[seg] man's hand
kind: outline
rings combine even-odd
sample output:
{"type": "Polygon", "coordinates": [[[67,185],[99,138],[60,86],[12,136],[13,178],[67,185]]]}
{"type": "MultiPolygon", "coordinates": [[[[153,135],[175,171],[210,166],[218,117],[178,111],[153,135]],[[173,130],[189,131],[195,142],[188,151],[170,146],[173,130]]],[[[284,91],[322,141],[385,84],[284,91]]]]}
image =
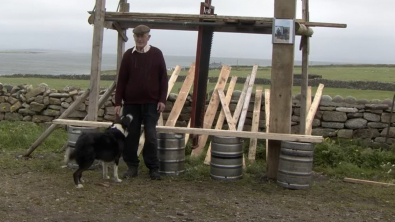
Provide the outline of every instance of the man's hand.
{"type": "Polygon", "coordinates": [[[121,106],[115,106],[114,109],[115,115],[119,117],[121,116],[121,112],[120,114],[121,110],[121,106]]]}
{"type": "Polygon", "coordinates": [[[158,113],[159,113],[163,112],[165,108],[165,104],[161,102],[160,101],[157,105],[157,109],[158,113]]]}

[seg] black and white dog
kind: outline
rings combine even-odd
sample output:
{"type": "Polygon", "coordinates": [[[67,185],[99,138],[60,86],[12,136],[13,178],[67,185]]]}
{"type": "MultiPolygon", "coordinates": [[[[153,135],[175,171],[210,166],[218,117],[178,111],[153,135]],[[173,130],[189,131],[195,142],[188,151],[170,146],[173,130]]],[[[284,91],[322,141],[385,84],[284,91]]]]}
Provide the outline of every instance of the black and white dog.
{"type": "Polygon", "coordinates": [[[103,132],[83,132],[77,139],[74,151],[70,153],[70,148],[66,149],[65,160],[66,164],[70,160],[75,160],[79,167],[74,173],[73,177],[76,188],[82,188],[82,172],[88,169],[93,164],[95,160],[101,160],[103,167],[103,179],[109,179],[108,172],[108,168],[110,164],[114,164],[114,182],[123,182],[118,176],[118,166],[121,155],[125,146],[125,141],[128,127],[133,119],[132,115],[126,115],[117,120],[108,128],[103,132]]]}

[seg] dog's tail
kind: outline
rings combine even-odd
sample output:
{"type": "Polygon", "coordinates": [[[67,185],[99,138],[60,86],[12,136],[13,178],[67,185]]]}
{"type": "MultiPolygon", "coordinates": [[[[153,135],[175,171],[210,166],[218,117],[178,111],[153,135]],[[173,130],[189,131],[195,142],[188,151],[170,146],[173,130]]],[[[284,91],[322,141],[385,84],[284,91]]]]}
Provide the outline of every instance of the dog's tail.
{"type": "Polygon", "coordinates": [[[74,158],[74,157],[73,153],[70,147],[67,147],[66,150],[64,158],[64,161],[66,164],[70,161],[68,160],[73,160],[74,158]]]}

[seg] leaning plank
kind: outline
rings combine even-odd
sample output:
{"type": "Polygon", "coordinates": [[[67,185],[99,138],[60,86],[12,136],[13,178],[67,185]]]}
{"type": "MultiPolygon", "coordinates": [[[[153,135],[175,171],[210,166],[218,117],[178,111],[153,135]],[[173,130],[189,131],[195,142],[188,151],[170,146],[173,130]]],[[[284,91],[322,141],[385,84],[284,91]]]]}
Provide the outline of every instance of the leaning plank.
{"type": "MultiPolygon", "coordinates": [[[[233,92],[237,81],[237,76],[233,76],[228,86],[228,88],[226,94],[225,101],[228,105],[230,103],[233,92]]],[[[216,124],[215,129],[222,129],[225,118],[225,114],[224,109],[221,109],[221,111],[216,124]]],[[[211,160],[211,141],[210,143],[206,155],[205,159],[204,164],[210,164],[211,160]]],[[[233,122],[233,117],[232,120],[233,122]]]]}
{"type": "Polygon", "coordinates": [[[258,67],[258,66],[256,63],[253,67],[253,68],[251,76],[247,90],[246,96],[244,102],[243,107],[239,121],[237,130],[240,131],[242,131],[244,126],[245,120],[250,102],[250,100],[252,92],[258,67]]]}
{"type": "Polygon", "coordinates": [[[195,72],[195,65],[196,64],[192,63],[187,76],[185,80],[178,95],[173,107],[170,113],[165,125],[168,126],[175,126],[177,120],[181,112],[187,98],[192,85],[194,80],[195,72]]]}
{"type": "MultiPolygon", "coordinates": [[[[213,92],[208,106],[205,113],[204,119],[203,128],[207,129],[211,129],[216,113],[217,110],[220,102],[216,90],[220,89],[224,89],[231,70],[231,67],[223,65],[218,80],[213,92]]],[[[199,156],[203,151],[207,141],[208,137],[208,135],[203,135],[199,137],[198,147],[192,150],[191,156],[199,156]]]]}
{"type": "MultiPolygon", "coordinates": [[[[186,133],[200,135],[213,135],[234,137],[247,138],[251,138],[264,139],[284,141],[314,143],[323,143],[323,136],[316,136],[293,134],[271,133],[257,132],[237,131],[210,129],[194,128],[176,127],[160,126],[156,126],[158,132],[173,133],[186,133]]],[[[52,121],[53,124],[71,125],[78,126],[102,127],[106,127],[111,126],[112,122],[103,122],[87,121],[75,120],[61,119],[57,119],[52,121]]]]}
{"type": "Polygon", "coordinates": [[[344,178],[344,181],[347,182],[353,183],[366,184],[376,185],[389,186],[395,186],[395,184],[390,183],[386,183],[373,181],[365,180],[350,178],[344,178]]]}
{"type": "Polygon", "coordinates": [[[314,99],[311,105],[308,113],[306,119],[306,135],[311,135],[311,132],[313,120],[319,105],[321,99],[322,93],[324,86],[323,84],[319,84],[319,86],[314,97],[314,99]]]}
{"type": "Polygon", "coordinates": [[[234,122],[237,123],[239,119],[243,106],[246,94],[250,80],[251,76],[247,76],[246,80],[241,93],[233,115],[234,122]]]}
{"type": "MultiPolygon", "coordinates": [[[[252,123],[252,127],[251,132],[258,132],[260,116],[261,106],[262,91],[262,87],[261,86],[257,86],[256,89],[254,106],[252,123]]],[[[248,159],[251,161],[255,161],[256,150],[257,144],[257,140],[256,138],[252,138],[250,139],[249,150],[248,159]]]]}
{"type": "MultiPolygon", "coordinates": [[[[178,65],[177,65],[170,78],[168,81],[168,89],[166,99],[167,99],[175,83],[181,69],[182,68],[178,65]]],[[[145,140],[145,136],[144,132],[143,132],[140,137],[138,151],[138,156],[139,156],[144,146],[145,140]]],[[[163,117],[161,112],[159,117],[158,124],[159,126],[163,126],[163,117]]]]}
{"type": "MultiPolygon", "coordinates": [[[[56,129],[56,125],[55,124],[51,124],[46,130],[33,144],[24,155],[26,157],[28,157],[44,140],[56,129]]],[[[59,119],[66,118],[80,105],[82,101],[86,101],[85,100],[89,95],[90,91],[88,88],[80,97],[71,104],[69,108],[62,113],[59,117],[59,119]]]]}
{"type": "MultiPolygon", "coordinates": [[[[167,99],[169,95],[179,75],[181,68],[179,65],[177,65],[174,70],[169,80],[168,81],[168,88],[167,97],[166,97],[167,99]]],[[[158,124],[158,125],[162,126],[164,125],[163,121],[163,117],[161,112],[159,119],[158,124]]]]}
{"type": "Polygon", "coordinates": [[[226,100],[225,95],[222,89],[218,90],[217,91],[219,96],[223,111],[227,121],[229,128],[229,130],[231,130],[235,131],[236,129],[236,125],[233,121],[233,119],[230,111],[229,108],[228,104],[226,100]]]}
{"type": "MultiPolygon", "coordinates": [[[[265,117],[266,133],[269,133],[270,126],[269,121],[270,123],[270,89],[265,89],[265,117]]],[[[268,149],[269,149],[268,145],[268,141],[266,138],[266,160],[267,162],[268,153],[268,149]]]]}

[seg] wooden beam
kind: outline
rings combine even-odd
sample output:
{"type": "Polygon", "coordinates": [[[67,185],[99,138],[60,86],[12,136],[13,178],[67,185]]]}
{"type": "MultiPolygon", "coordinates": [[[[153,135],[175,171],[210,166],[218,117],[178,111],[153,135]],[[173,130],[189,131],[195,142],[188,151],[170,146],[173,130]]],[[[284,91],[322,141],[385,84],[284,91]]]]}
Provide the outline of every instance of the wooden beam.
{"type": "Polygon", "coordinates": [[[250,100],[254,84],[257,72],[258,67],[258,63],[253,66],[253,68],[249,82],[243,106],[237,129],[238,131],[242,131],[244,126],[245,120],[250,103],[250,100]]]}
{"type": "MultiPolygon", "coordinates": [[[[178,65],[177,65],[170,78],[168,81],[168,91],[166,96],[166,100],[167,99],[175,83],[181,69],[182,68],[178,65]]],[[[144,146],[145,140],[145,132],[143,131],[140,137],[139,141],[139,145],[137,155],[139,156],[144,146]]],[[[161,126],[165,125],[163,123],[163,117],[161,112],[160,114],[157,125],[161,126]]]]}
{"type": "MultiPolygon", "coordinates": [[[[237,81],[237,76],[233,76],[228,86],[228,87],[226,94],[225,101],[228,105],[230,103],[233,92],[237,81]]],[[[225,112],[222,108],[216,124],[215,129],[221,130],[222,129],[225,118],[225,112]]],[[[211,160],[211,140],[206,154],[204,164],[210,164],[211,160]]],[[[233,121],[233,116],[232,118],[232,123],[233,121]]]]}
{"type": "MultiPolygon", "coordinates": [[[[290,44],[273,44],[272,59],[270,101],[276,101],[270,104],[270,133],[283,133],[287,134],[291,132],[292,93],[293,81],[294,53],[294,43],[290,44]]],[[[269,144],[267,168],[267,177],[270,179],[277,179],[277,174],[281,145],[280,141],[269,141],[269,144]]],[[[276,0],[274,3],[274,17],[277,19],[294,19],[296,15],[296,0],[276,0]]]]}
{"type": "MultiPolygon", "coordinates": [[[[216,86],[215,85],[214,90],[205,113],[203,127],[205,129],[210,129],[214,120],[219,104],[220,103],[218,95],[215,91],[219,89],[224,89],[231,70],[231,67],[224,65],[221,70],[216,86]]],[[[203,151],[207,141],[208,137],[207,135],[203,135],[199,137],[199,142],[198,147],[192,150],[191,156],[197,156],[201,155],[203,151]]]]}
{"type": "MultiPolygon", "coordinates": [[[[26,157],[30,156],[33,151],[56,129],[56,124],[51,124],[39,138],[35,141],[24,155],[26,157]]],[[[84,101],[89,95],[90,91],[88,88],[84,93],[73,102],[59,117],[59,119],[66,118],[84,101]]]]}
{"type": "Polygon", "coordinates": [[[175,126],[177,120],[179,116],[187,98],[194,80],[195,72],[195,63],[192,63],[187,76],[185,79],[180,91],[175,102],[167,120],[165,125],[168,126],[175,126]]]}
{"type": "MultiPolygon", "coordinates": [[[[168,81],[168,90],[166,99],[169,95],[172,90],[177,79],[181,70],[181,67],[178,65],[177,64],[169,80],[168,81]]],[[[158,122],[158,125],[163,126],[164,124],[163,120],[163,116],[161,112],[160,115],[158,122]]]]}
{"type": "Polygon", "coordinates": [[[236,130],[236,125],[233,121],[233,119],[230,111],[229,108],[228,104],[225,97],[226,97],[222,89],[218,89],[220,90],[217,90],[219,98],[220,98],[221,106],[222,104],[222,109],[226,118],[229,128],[229,130],[236,130]]]}
{"type": "Polygon", "coordinates": [[[246,95],[246,94],[249,84],[251,76],[252,75],[248,75],[247,77],[241,93],[233,115],[234,122],[237,123],[239,119],[243,106],[246,95]]]}
{"type": "Polygon", "coordinates": [[[124,29],[122,29],[118,22],[113,22],[112,25],[121,37],[124,42],[127,42],[128,40],[128,36],[127,38],[126,33],[124,29]]]}
{"type": "MultiPolygon", "coordinates": [[[[270,96],[270,89],[265,89],[265,123],[266,133],[269,133],[270,129],[270,96]]],[[[268,157],[269,143],[267,139],[266,140],[266,162],[268,161],[268,157]]]]}
{"type": "Polygon", "coordinates": [[[344,181],[347,182],[353,183],[366,184],[374,185],[389,186],[395,186],[395,184],[391,183],[376,182],[376,181],[365,180],[350,178],[344,178],[344,181]]]}
{"type": "Polygon", "coordinates": [[[306,135],[310,135],[311,134],[312,124],[321,99],[322,93],[324,86],[323,84],[319,84],[319,86],[314,97],[313,103],[312,103],[306,118],[306,135]]]}
{"type": "MultiPolygon", "coordinates": [[[[251,138],[266,139],[282,141],[304,142],[311,143],[323,143],[323,136],[314,136],[293,134],[271,133],[240,131],[221,130],[196,128],[175,127],[161,126],[157,126],[157,132],[174,133],[187,133],[199,135],[208,135],[227,136],[232,137],[251,138]]],[[[53,124],[57,124],[78,126],[101,127],[108,127],[113,124],[109,122],[81,121],[79,120],[57,119],[52,121],[53,124]]]]}
{"type": "MultiPolygon", "coordinates": [[[[257,86],[256,88],[254,106],[252,123],[252,127],[251,132],[258,132],[261,108],[262,90],[262,86],[257,86]]],[[[255,161],[256,151],[257,144],[257,140],[256,138],[252,138],[250,139],[249,150],[248,158],[251,162],[255,161]]]]}
{"type": "Polygon", "coordinates": [[[91,121],[97,120],[98,114],[98,110],[99,90],[100,84],[101,62],[102,58],[103,36],[104,27],[105,7],[105,0],[96,0],[96,7],[94,21],[94,25],[92,47],[91,70],[90,84],[90,88],[91,92],[89,96],[89,100],[88,115],[87,119],[91,121]]]}
{"type": "MultiPolygon", "coordinates": [[[[272,24],[273,18],[267,17],[259,17],[237,16],[218,15],[196,14],[180,14],[158,13],[138,13],[134,12],[126,13],[110,12],[106,12],[106,21],[114,21],[117,19],[121,19],[125,22],[128,20],[137,19],[142,20],[165,21],[182,21],[191,22],[207,21],[212,22],[220,22],[232,24],[256,24],[270,26],[270,28],[272,24]]],[[[299,23],[304,24],[311,27],[324,27],[341,28],[345,28],[348,26],[346,24],[338,23],[311,22],[302,19],[296,19],[295,21],[299,23]]]]}
{"type": "MultiPolygon", "coordinates": [[[[308,82],[309,50],[309,37],[305,36],[303,36],[302,38],[301,36],[300,48],[302,51],[302,64],[301,85],[301,96],[300,100],[301,104],[300,111],[300,134],[305,134],[306,130],[306,119],[307,111],[310,107],[307,107],[308,93],[308,82]]],[[[302,0],[302,16],[305,21],[309,21],[309,18],[308,13],[309,15],[308,6],[308,0],[302,0]]]]}

